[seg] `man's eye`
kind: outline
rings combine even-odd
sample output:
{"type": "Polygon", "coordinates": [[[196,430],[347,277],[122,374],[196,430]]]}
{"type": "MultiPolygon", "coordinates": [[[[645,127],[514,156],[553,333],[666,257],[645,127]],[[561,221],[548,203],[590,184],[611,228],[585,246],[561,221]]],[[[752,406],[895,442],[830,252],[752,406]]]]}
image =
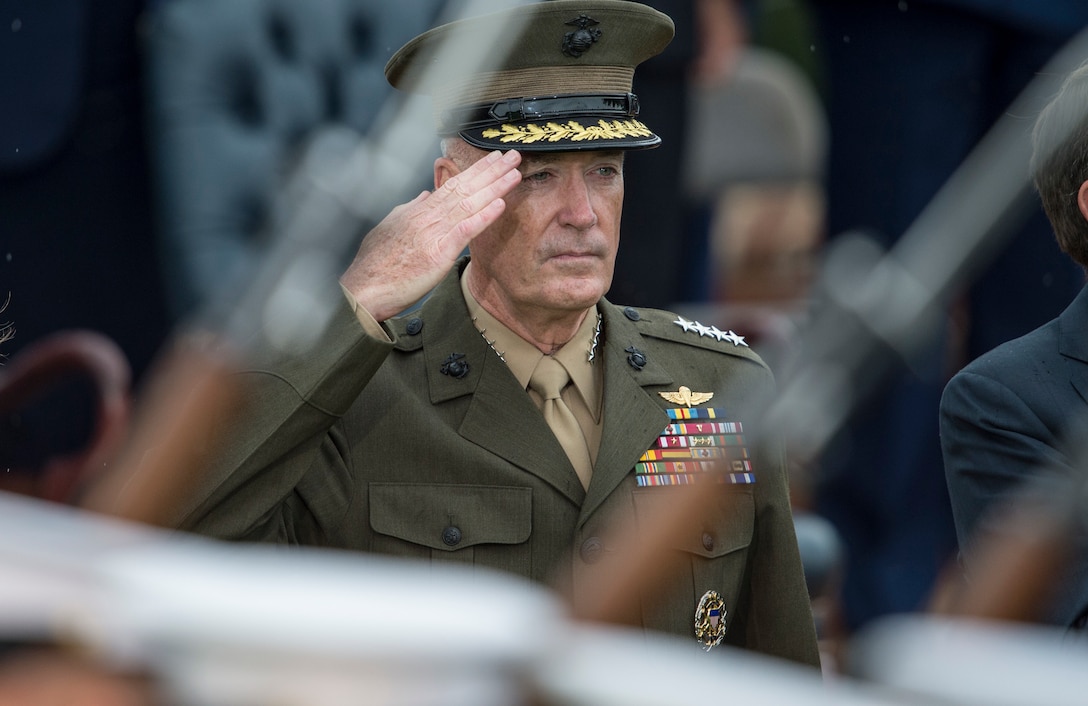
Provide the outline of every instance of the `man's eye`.
{"type": "Polygon", "coordinates": [[[600,176],[604,176],[608,177],[617,175],[620,171],[614,167],[607,166],[597,168],[597,172],[600,176]]]}
{"type": "Polygon", "coordinates": [[[546,172],[537,172],[535,173],[527,174],[523,179],[523,181],[535,182],[539,183],[547,180],[550,175],[546,172]]]}

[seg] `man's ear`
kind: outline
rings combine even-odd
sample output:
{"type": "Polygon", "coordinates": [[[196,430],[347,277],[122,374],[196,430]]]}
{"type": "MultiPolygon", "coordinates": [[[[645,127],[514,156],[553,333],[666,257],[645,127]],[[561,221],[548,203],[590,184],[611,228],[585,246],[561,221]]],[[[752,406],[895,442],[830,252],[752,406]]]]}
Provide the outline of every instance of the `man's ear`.
{"type": "Polygon", "coordinates": [[[1078,191],[1077,201],[1079,209],[1083,217],[1088,221],[1088,181],[1083,182],[1078,191]]]}
{"type": "Polygon", "coordinates": [[[447,180],[460,173],[460,170],[453,160],[446,157],[439,157],[434,164],[434,185],[436,189],[441,187],[447,180]]]}

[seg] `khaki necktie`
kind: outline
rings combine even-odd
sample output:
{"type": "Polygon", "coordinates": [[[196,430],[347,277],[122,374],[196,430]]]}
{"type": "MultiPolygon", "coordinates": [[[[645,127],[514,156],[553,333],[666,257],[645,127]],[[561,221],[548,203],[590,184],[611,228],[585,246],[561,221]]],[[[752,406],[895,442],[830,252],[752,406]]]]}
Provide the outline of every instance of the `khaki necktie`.
{"type": "Polygon", "coordinates": [[[570,381],[569,374],[559,361],[550,356],[544,356],[539,362],[530,379],[529,386],[543,398],[543,416],[563,448],[581,480],[584,488],[588,488],[589,481],[592,473],[592,465],[584,435],[575,416],[562,399],[561,391],[570,381]]]}

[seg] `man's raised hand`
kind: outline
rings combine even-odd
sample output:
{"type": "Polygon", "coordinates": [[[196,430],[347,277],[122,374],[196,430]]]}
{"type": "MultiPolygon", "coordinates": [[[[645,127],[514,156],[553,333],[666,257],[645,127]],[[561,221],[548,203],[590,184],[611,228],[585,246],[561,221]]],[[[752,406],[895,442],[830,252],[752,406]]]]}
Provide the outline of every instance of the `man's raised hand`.
{"type": "Polygon", "coordinates": [[[425,191],[408,203],[397,206],[364,238],[353,261],[341,278],[341,283],[377,321],[382,321],[409,307],[425,295],[439,282],[468,244],[501,216],[505,208],[503,197],[522,180],[517,168],[521,159],[520,154],[512,150],[505,153],[491,152],[432,192],[425,191]]]}

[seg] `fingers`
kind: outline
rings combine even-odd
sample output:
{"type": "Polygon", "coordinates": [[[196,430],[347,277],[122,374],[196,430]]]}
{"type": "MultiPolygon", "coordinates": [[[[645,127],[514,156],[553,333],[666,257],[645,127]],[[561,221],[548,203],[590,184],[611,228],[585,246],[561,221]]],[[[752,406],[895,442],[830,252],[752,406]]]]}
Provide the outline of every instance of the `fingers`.
{"type": "Polygon", "coordinates": [[[487,155],[446,181],[441,187],[430,193],[425,191],[410,202],[397,207],[365,237],[353,262],[341,277],[341,282],[378,322],[411,305],[437,284],[467,245],[501,216],[506,206],[503,198],[522,180],[517,168],[522,157],[515,150],[504,153],[496,151],[487,155]]]}
{"type": "Polygon", "coordinates": [[[512,150],[504,154],[496,151],[488,154],[460,173],[446,181],[433,195],[429,205],[437,210],[438,219],[444,223],[442,235],[438,237],[435,244],[443,259],[449,258],[451,252],[455,257],[478,235],[499,218],[505,209],[505,203],[502,198],[521,182],[521,173],[516,169],[522,157],[512,150]]]}
{"type": "Polygon", "coordinates": [[[518,152],[512,150],[505,153],[493,151],[447,181],[435,193],[436,206],[446,209],[455,217],[468,217],[488,206],[496,199],[504,196],[521,182],[521,174],[516,170],[522,158],[518,152]]]}
{"type": "Polygon", "coordinates": [[[500,198],[496,198],[470,216],[461,220],[454,226],[452,242],[452,250],[456,253],[460,253],[464,248],[471,241],[499,218],[505,209],[505,201],[500,198]]]}

